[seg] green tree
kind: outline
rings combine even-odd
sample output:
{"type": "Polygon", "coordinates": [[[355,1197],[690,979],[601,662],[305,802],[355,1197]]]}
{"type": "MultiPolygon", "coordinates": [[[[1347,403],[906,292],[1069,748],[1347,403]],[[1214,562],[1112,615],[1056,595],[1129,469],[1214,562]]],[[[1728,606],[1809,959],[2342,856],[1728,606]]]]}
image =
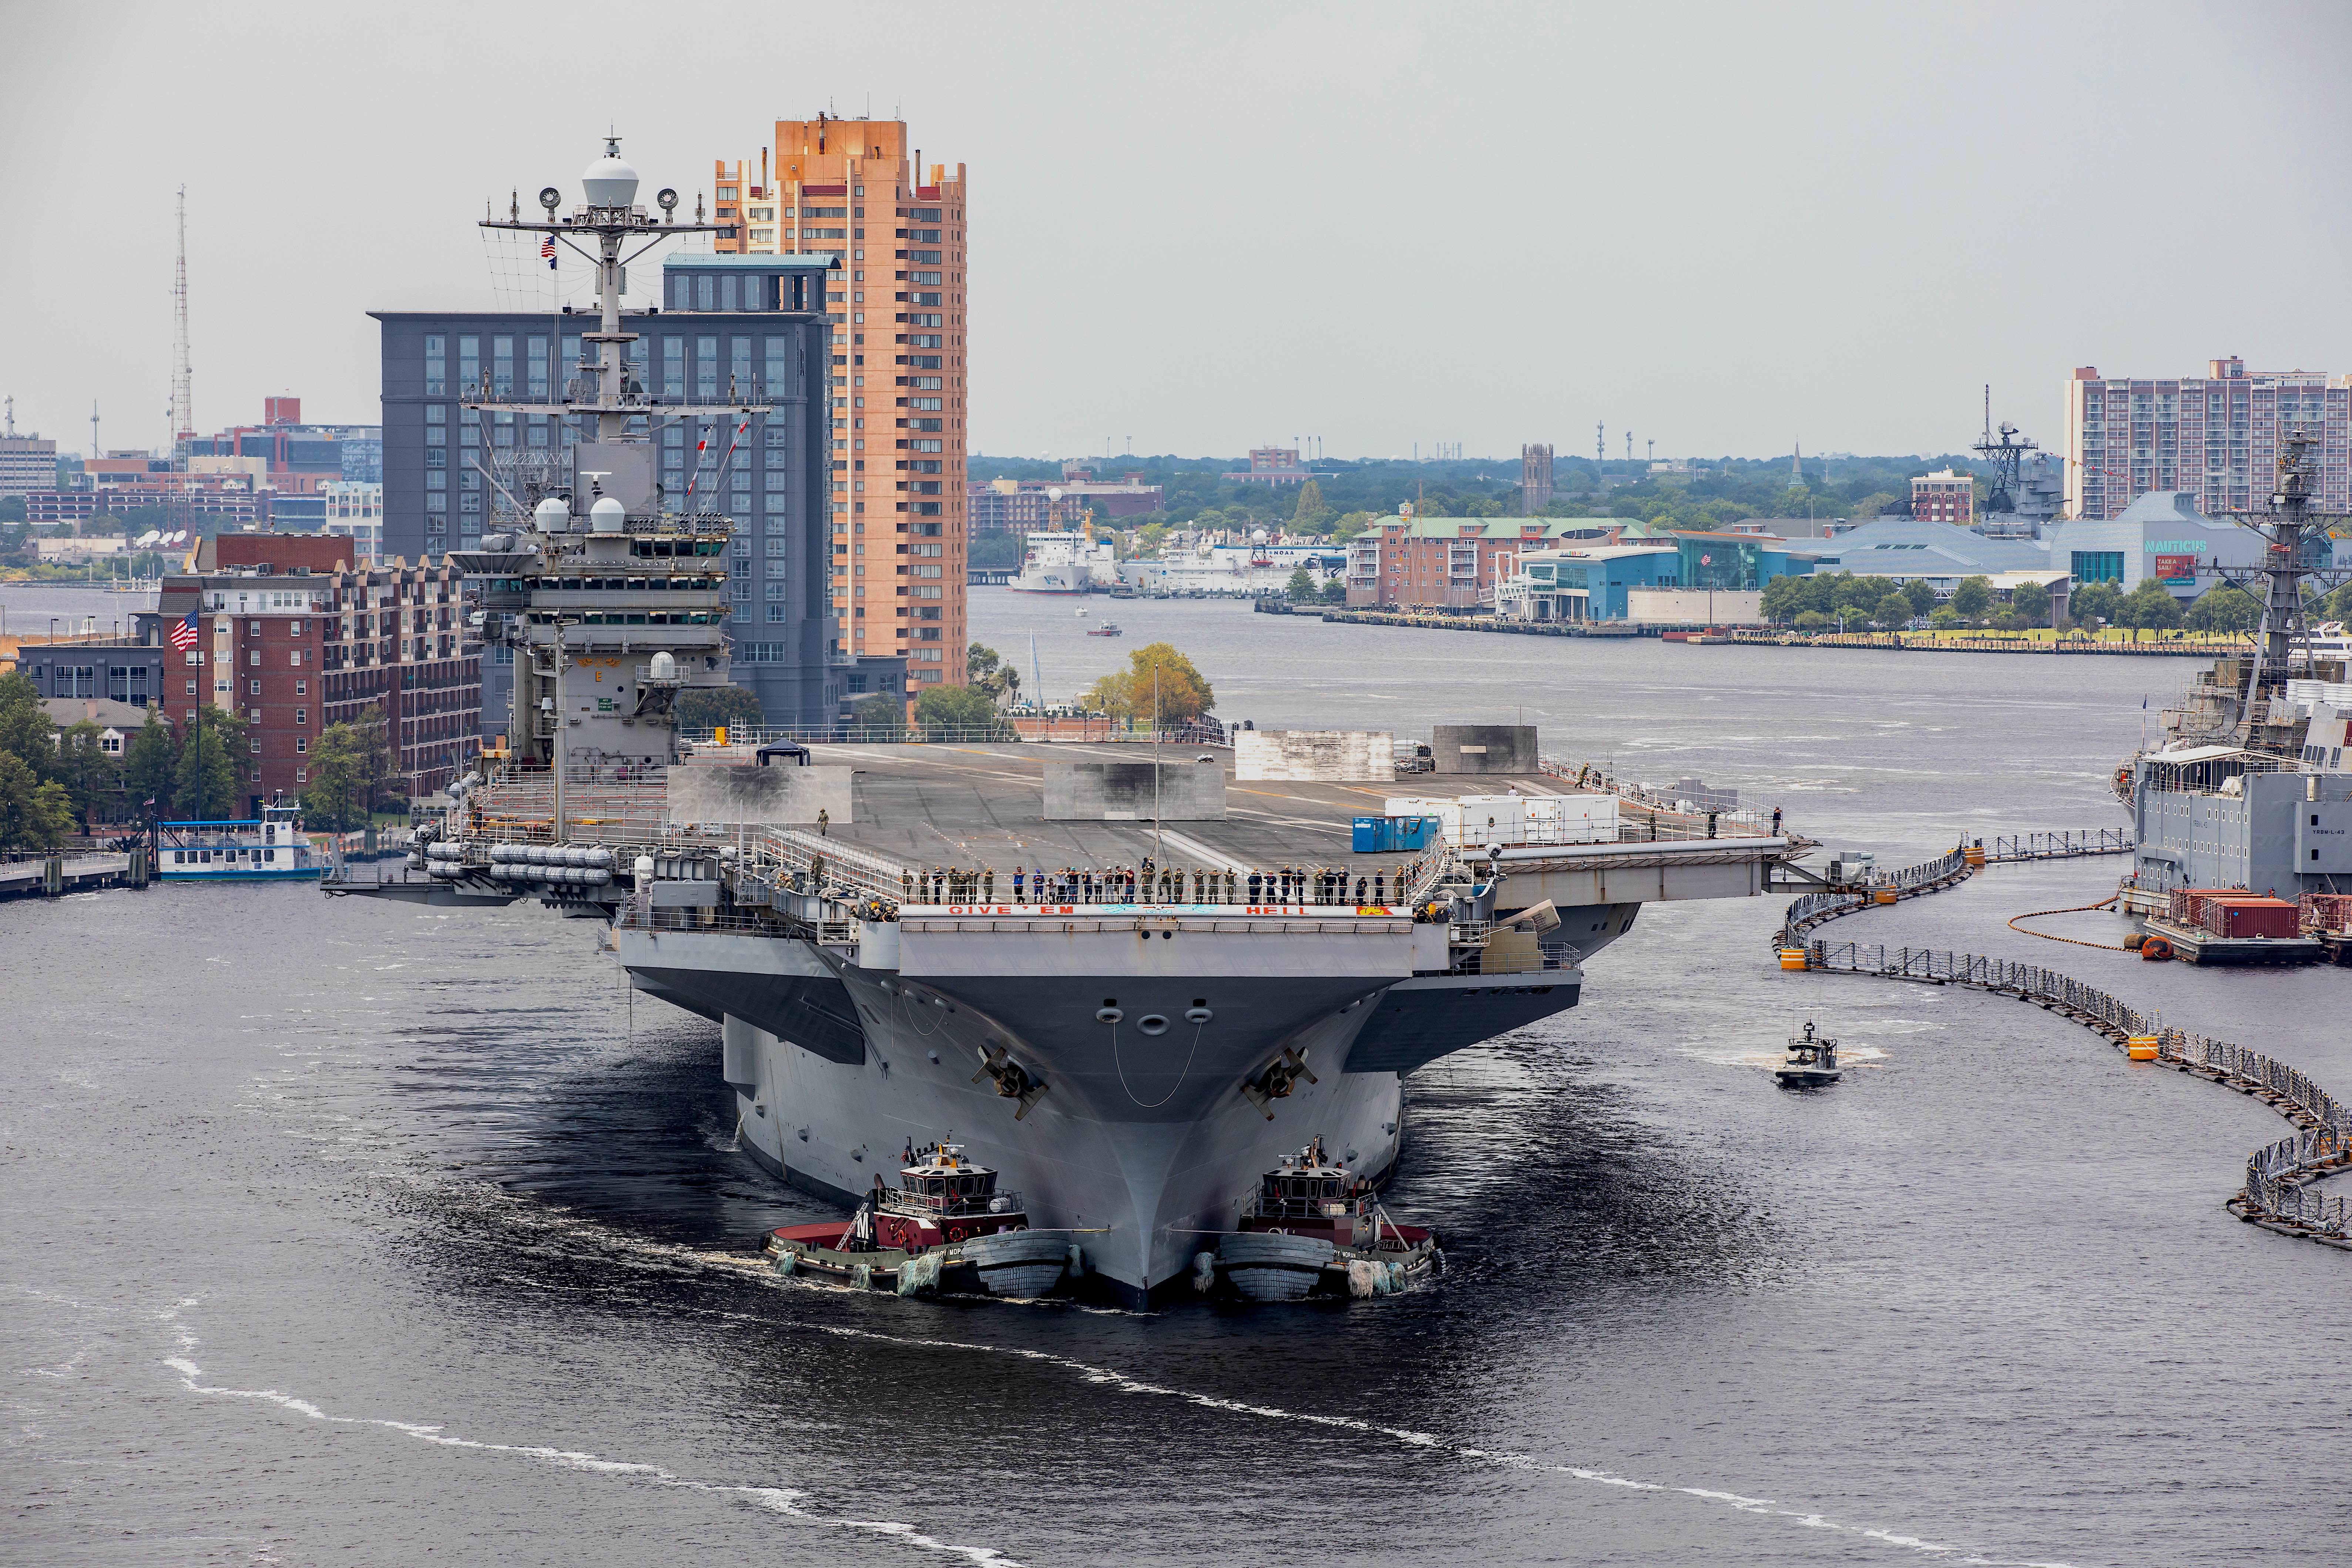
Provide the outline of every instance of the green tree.
{"type": "Polygon", "coordinates": [[[1292,525],[1295,531],[1304,533],[1320,533],[1328,531],[1332,513],[1324,501],[1321,489],[1316,480],[1308,479],[1300,488],[1293,511],[1292,525]]]}
{"type": "Polygon", "coordinates": [[[991,692],[974,686],[960,687],[942,685],[925,689],[915,705],[915,721],[926,739],[1002,737],[1010,731],[999,713],[991,692]]]}
{"type": "Polygon", "coordinates": [[[1915,616],[1928,616],[1939,603],[1933,585],[1924,578],[1914,578],[1905,585],[1903,591],[1909,601],[1915,616]]]}
{"type": "Polygon", "coordinates": [[[1980,619],[1990,612],[1994,601],[1992,589],[1988,578],[1982,575],[1972,575],[1962,580],[1952,595],[1949,606],[1957,616],[1969,621],[1980,619]]]}
{"type": "Polygon", "coordinates": [[[208,702],[200,705],[181,748],[174,776],[173,810],[184,820],[222,820],[240,815],[244,784],[250,770],[246,721],[208,702]]]}
{"type": "Polygon", "coordinates": [[[1913,617],[1914,612],[1910,599],[1899,590],[1889,590],[1879,602],[1871,617],[1883,626],[1892,628],[1904,626],[1913,617]]]}
{"type": "Polygon", "coordinates": [[[83,821],[116,819],[121,796],[122,760],[104,750],[102,729],[94,721],[84,720],[58,731],[58,781],[65,785],[74,816],[83,821]]]}
{"type": "Polygon", "coordinates": [[[967,677],[970,687],[988,694],[992,703],[1009,703],[1018,693],[1020,683],[1017,668],[992,648],[976,642],[968,647],[967,677]]]}
{"type": "Polygon", "coordinates": [[[394,789],[400,777],[399,762],[382,708],[373,704],[363,710],[352,725],[355,752],[360,767],[360,784],[366,820],[401,796],[394,789]]]}
{"type": "Polygon", "coordinates": [[[2262,606],[2252,595],[2234,586],[2221,585],[2209,590],[2193,603],[2184,616],[2184,624],[2190,629],[2205,632],[2249,631],[2259,626],[2262,606]]]}
{"type": "Polygon", "coordinates": [[[1156,711],[1164,726],[1179,724],[1199,718],[1213,708],[1213,690],[1185,656],[1167,642],[1156,642],[1131,651],[1129,670],[1100,678],[1086,696],[1088,709],[1129,720],[1150,720],[1156,711]]]}
{"type": "Polygon", "coordinates": [[[1788,623],[1806,608],[1806,578],[1797,575],[1782,575],[1765,584],[1761,596],[1761,611],[1767,621],[1775,624],[1788,623]]]}
{"type": "Polygon", "coordinates": [[[2115,620],[2133,631],[2133,642],[2138,641],[2138,634],[2142,629],[2161,630],[2179,626],[2183,617],[2178,601],[2157,579],[2147,578],[2123,599],[2115,620]]]}
{"type": "Polygon", "coordinates": [[[850,739],[869,742],[895,742],[903,739],[907,730],[907,708],[903,699],[892,693],[878,693],[861,700],[854,708],[850,739]]]}
{"type": "Polygon", "coordinates": [[[1371,525],[1373,514],[1368,511],[1357,510],[1343,514],[1335,522],[1332,532],[1335,539],[1344,542],[1362,533],[1371,525]]]}
{"type": "Polygon", "coordinates": [[[172,797],[176,761],[176,748],[171,728],[161,721],[157,708],[149,708],[143,724],[126,748],[123,763],[123,784],[129,815],[141,821],[167,811],[172,797]]]}
{"type": "Polygon", "coordinates": [[[675,713],[680,729],[697,731],[714,730],[720,725],[757,727],[764,724],[764,712],[755,693],[731,683],[726,686],[692,688],[679,693],[675,713]]]}
{"type": "Polygon", "coordinates": [[[328,726],[310,753],[309,782],[299,796],[306,822],[331,831],[343,831],[364,825],[367,817],[362,808],[362,785],[358,740],[350,723],[339,722],[328,726]]]}
{"type": "Polygon", "coordinates": [[[59,779],[62,771],[56,739],[56,731],[34,682],[22,673],[0,676],[0,752],[15,756],[29,769],[37,781],[59,779]]]}
{"type": "Polygon", "coordinates": [[[1336,576],[1330,579],[1322,586],[1321,598],[1324,603],[1336,605],[1344,605],[1347,601],[1347,589],[1344,578],[1336,576]]]}
{"type": "Polygon", "coordinates": [[[2116,585],[2107,582],[2093,582],[2081,586],[2071,595],[2070,611],[2076,621],[2098,620],[2113,623],[2119,613],[2123,596],[2116,585]]]}
{"type": "Polygon", "coordinates": [[[1312,574],[1303,564],[1295,568],[1286,585],[1286,595],[1294,602],[1302,603],[1316,598],[1318,591],[1312,574]]]}
{"type": "Polygon", "coordinates": [[[1806,609],[1795,614],[1793,623],[1797,630],[1810,632],[1816,632],[1833,626],[1834,623],[1829,616],[1819,610],[1806,609]]]}
{"type": "Polygon", "coordinates": [[[65,786],[56,780],[43,780],[23,760],[12,753],[0,752],[0,849],[46,849],[58,847],[73,827],[72,809],[65,786]]]}
{"type": "Polygon", "coordinates": [[[1958,628],[1963,624],[1961,616],[1948,605],[1937,607],[1929,616],[1929,626],[1932,630],[1947,631],[1958,628]]]}
{"type": "Polygon", "coordinates": [[[2051,596],[2046,587],[2038,584],[2026,583],[2019,585],[2011,591],[2011,606],[2025,626],[2039,626],[2049,624],[2052,605],[2051,596]]]}

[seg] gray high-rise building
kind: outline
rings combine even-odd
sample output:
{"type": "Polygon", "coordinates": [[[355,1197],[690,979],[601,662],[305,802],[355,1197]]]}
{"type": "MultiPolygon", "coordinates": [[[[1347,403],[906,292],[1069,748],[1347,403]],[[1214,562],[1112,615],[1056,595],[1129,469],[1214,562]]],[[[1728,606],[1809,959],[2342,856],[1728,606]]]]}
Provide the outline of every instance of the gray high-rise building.
{"type": "MultiPolygon", "coordinates": [[[[685,254],[665,262],[661,307],[623,315],[629,390],[659,453],[658,483],[666,508],[724,512],[737,523],[730,547],[732,668],[737,683],[758,695],[770,725],[820,729],[835,721],[848,669],[829,610],[831,429],[835,415],[833,343],[825,309],[831,257],[685,254]],[[665,405],[764,405],[772,412],[719,424],[663,416],[665,405]]],[[[411,559],[478,548],[483,535],[520,519],[541,496],[570,485],[568,447],[582,439],[588,422],[568,409],[594,396],[582,364],[594,360],[593,313],[382,312],[383,555],[411,559]],[[511,404],[546,400],[548,414],[467,414],[466,397],[511,404]]],[[[483,724],[504,730],[512,670],[484,662],[483,724]]]]}

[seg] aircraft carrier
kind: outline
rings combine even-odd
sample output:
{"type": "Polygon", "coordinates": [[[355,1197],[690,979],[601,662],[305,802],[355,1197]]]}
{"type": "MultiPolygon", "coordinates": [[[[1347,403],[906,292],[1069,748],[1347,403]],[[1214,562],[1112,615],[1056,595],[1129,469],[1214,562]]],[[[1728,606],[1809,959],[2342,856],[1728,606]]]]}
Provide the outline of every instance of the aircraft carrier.
{"type": "MultiPolygon", "coordinates": [[[[610,942],[637,988],[716,1022],[747,1151],[782,1178],[847,1205],[888,1184],[909,1149],[953,1141],[1083,1254],[1085,1287],[1133,1305],[1181,1282],[1207,1238],[1233,1232],[1267,1171],[1314,1141],[1360,1175],[1384,1173],[1402,1144],[1404,1078],[1437,1058],[1575,1006],[1591,955],[1630,933],[1645,901],[1756,895],[1798,847],[1757,816],[1648,797],[1586,768],[1545,759],[1530,727],[1439,726],[1425,748],[1375,731],[1242,732],[1231,748],[1157,736],[1082,746],[1019,741],[1013,721],[898,743],[725,744],[680,732],[678,698],[728,681],[723,558],[732,524],[662,490],[649,445],[674,420],[746,430],[770,417],[830,418],[830,377],[796,369],[726,406],[665,405],[625,374],[618,281],[627,246],[689,228],[635,205],[636,176],[612,149],[587,171],[585,205],[486,225],[549,235],[598,259],[602,323],[564,416],[583,426],[562,489],[499,496],[499,531],[455,559],[478,582],[484,641],[506,648],[517,669],[509,729],[398,873],[337,869],[326,889],[468,908],[528,898],[611,923],[610,942]]],[[[480,419],[520,409],[482,387],[465,405],[480,419]]],[[[794,305],[824,320],[823,278],[794,305]]]]}

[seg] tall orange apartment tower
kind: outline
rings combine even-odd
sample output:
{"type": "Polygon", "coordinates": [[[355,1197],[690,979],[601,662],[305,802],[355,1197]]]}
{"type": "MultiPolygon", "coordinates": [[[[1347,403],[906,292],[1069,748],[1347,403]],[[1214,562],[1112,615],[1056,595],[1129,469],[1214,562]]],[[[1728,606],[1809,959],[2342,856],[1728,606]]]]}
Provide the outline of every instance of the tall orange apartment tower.
{"type": "Polygon", "coordinates": [[[833,303],[832,601],[845,654],[906,657],[908,691],[965,680],[966,615],[966,167],[923,163],[903,121],[819,118],[775,122],[773,146],[751,160],[715,163],[716,221],[738,223],[740,238],[718,243],[719,250],[756,254],[820,254],[839,258],[846,276],[833,303]]]}

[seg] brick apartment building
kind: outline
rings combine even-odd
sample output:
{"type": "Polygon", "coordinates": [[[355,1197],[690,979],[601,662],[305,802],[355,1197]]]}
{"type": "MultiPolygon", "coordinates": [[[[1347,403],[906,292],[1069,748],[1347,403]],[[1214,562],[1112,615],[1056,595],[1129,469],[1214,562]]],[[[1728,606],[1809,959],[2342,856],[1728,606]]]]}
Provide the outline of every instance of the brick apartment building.
{"type": "Polygon", "coordinates": [[[1624,526],[1621,521],[1602,518],[1417,518],[1400,515],[1383,519],[1348,543],[1347,601],[1350,606],[1439,606],[1462,609],[1492,603],[1497,575],[1508,576],[1522,552],[1557,547],[1565,542],[1605,538],[1624,526]]]}
{"type": "Polygon", "coordinates": [[[715,161],[716,221],[739,223],[739,238],[718,240],[716,248],[749,256],[805,254],[838,258],[847,283],[833,303],[832,607],[844,630],[839,650],[854,657],[905,657],[908,687],[964,681],[967,522],[966,169],[923,163],[903,121],[819,119],[774,122],[772,146],[751,160],[715,161]]]}
{"type": "Polygon", "coordinates": [[[252,747],[251,805],[296,795],[310,783],[310,755],[328,724],[358,721],[371,705],[382,709],[395,757],[395,777],[412,799],[445,787],[479,748],[480,651],[466,636],[461,574],[449,566],[352,568],[351,541],[334,535],[228,534],[201,544],[194,574],[166,577],[157,611],[140,616],[140,644],[164,650],[158,706],[175,725],[191,721],[203,702],[245,716],[252,747]],[[192,611],[199,617],[195,647],[172,648],[170,630],[192,611]]]}
{"type": "Polygon", "coordinates": [[[1003,532],[1022,532],[1077,526],[1092,510],[1107,521],[1147,515],[1160,510],[1164,504],[1164,487],[1147,483],[1140,470],[1126,472],[1118,481],[1097,480],[1093,469],[1066,466],[1063,479],[1002,479],[971,482],[967,486],[966,505],[971,535],[1003,532]]]}
{"type": "Polygon", "coordinates": [[[1915,477],[1911,482],[1912,516],[1916,519],[1950,523],[1964,528],[1974,525],[1974,476],[1947,468],[1935,473],[1915,477]]]}
{"type": "Polygon", "coordinates": [[[2065,391],[2065,515],[2099,521],[2116,518],[2139,497],[2149,492],[2188,492],[2208,517],[2263,508],[2272,493],[2282,433],[2300,427],[2315,435],[2314,509],[2335,512],[2352,510],[2352,378],[2318,372],[2248,373],[2240,358],[2210,360],[2205,378],[2104,378],[2095,366],[2075,369],[2065,391]]]}

